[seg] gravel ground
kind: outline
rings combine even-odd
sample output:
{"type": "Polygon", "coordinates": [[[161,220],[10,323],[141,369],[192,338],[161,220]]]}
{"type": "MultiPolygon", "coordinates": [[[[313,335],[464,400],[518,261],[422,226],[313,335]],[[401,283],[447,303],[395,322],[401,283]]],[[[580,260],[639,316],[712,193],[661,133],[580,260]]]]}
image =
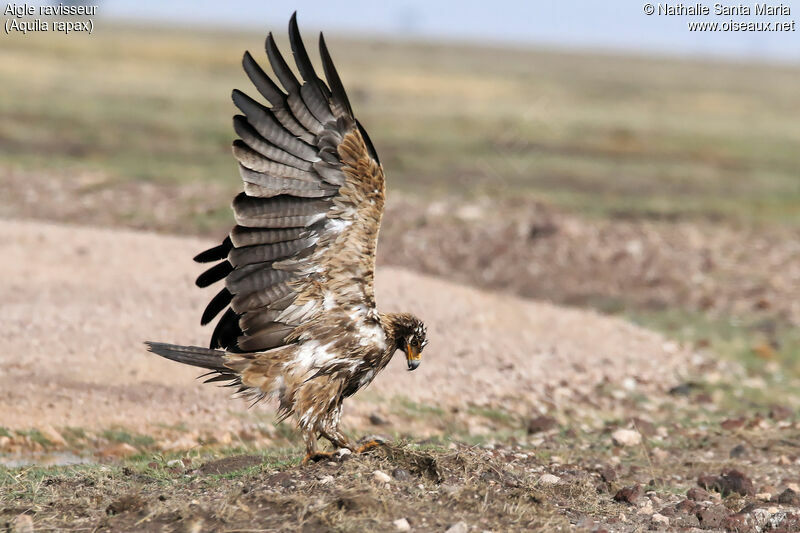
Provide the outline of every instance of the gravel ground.
{"type": "MultiPolygon", "coordinates": [[[[0,379],[0,425],[13,429],[43,426],[96,428],[121,426],[141,431],[178,423],[188,428],[238,428],[266,408],[244,409],[244,403],[227,399],[229,391],[196,382],[197,371],[148,354],[141,343],[146,340],[205,345],[211,329],[199,327],[199,314],[213,291],[194,288],[193,280],[203,267],[192,262],[190,257],[210,244],[204,240],[121,230],[107,230],[37,222],[0,220],[0,295],[0,339],[4,346],[0,379]]],[[[430,341],[419,370],[409,374],[399,360],[389,366],[371,387],[348,403],[348,425],[364,426],[376,403],[400,396],[414,402],[454,410],[460,407],[502,405],[507,409],[530,412],[550,410],[590,396],[598,385],[653,392],[673,386],[690,370],[691,355],[659,336],[620,320],[592,313],[485,292],[395,268],[380,267],[377,277],[378,300],[382,310],[411,310],[427,321],[430,341]]]]}

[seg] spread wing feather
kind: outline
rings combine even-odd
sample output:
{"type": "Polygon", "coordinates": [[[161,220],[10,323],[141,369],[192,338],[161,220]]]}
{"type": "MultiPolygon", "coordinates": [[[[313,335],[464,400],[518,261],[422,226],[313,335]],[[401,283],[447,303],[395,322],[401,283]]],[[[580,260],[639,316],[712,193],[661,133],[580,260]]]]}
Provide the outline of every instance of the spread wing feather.
{"type": "Polygon", "coordinates": [[[231,99],[242,114],[234,116],[233,125],[239,138],[232,145],[245,189],[232,202],[236,225],[223,243],[196,256],[198,262],[220,261],[198,277],[197,284],[202,288],[224,280],[224,286],[210,302],[202,317],[203,325],[225,310],[212,335],[210,347],[236,352],[266,351],[289,343],[309,341],[322,330],[313,324],[323,314],[337,313],[353,318],[353,313],[374,313],[373,276],[377,235],[383,210],[384,176],[373,147],[355,116],[322,35],[319,40],[320,56],[327,84],[318,77],[299,33],[295,15],[289,23],[290,43],[300,80],[290,68],[270,33],[265,44],[268,60],[278,84],[258,64],[250,53],[245,53],[242,63],[245,72],[269,107],[234,89],[231,99]]]}

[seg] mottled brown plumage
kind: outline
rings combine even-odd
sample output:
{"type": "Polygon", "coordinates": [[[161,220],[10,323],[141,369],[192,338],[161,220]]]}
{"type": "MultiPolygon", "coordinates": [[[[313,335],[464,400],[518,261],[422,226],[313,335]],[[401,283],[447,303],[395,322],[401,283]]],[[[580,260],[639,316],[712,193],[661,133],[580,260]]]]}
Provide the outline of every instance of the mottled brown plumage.
{"type": "Polygon", "coordinates": [[[210,302],[200,321],[205,325],[225,309],[214,330],[209,349],[148,342],[150,350],[166,358],[211,370],[209,381],[225,381],[256,401],[269,397],[278,399],[281,419],[294,416],[307,444],[308,459],[317,456],[317,436],[324,436],[336,446],[357,449],[339,428],[343,399],[369,384],[399,348],[406,353],[409,370],[417,367],[427,338],[423,322],[409,314],[378,314],[373,285],[377,241],[385,199],[385,176],[371,141],[355,117],[321,34],[320,52],[327,85],[317,76],[301,39],[294,15],[289,24],[290,43],[301,82],[289,67],[269,34],[265,50],[281,89],[246,52],[242,66],[258,91],[270,104],[270,108],[234,89],[233,102],[244,114],[234,117],[234,129],[239,137],[232,146],[245,187],[232,203],[236,225],[223,243],[196,256],[198,262],[220,261],[198,277],[197,286],[205,287],[224,280],[224,286],[210,302]]]}

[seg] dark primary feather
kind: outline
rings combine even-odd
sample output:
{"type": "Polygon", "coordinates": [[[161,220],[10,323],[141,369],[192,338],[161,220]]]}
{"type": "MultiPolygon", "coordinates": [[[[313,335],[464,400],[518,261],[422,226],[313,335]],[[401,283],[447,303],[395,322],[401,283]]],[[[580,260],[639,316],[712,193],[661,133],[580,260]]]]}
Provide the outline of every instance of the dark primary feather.
{"type": "Polygon", "coordinates": [[[230,237],[226,237],[220,245],[211,248],[195,256],[193,260],[200,263],[205,263],[225,259],[228,253],[233,246],[230,237]]]}
{"type": "MultiPolygon", "coordinates": [[[[319,42],[320,58],[328,86],[316,73],[293,16],[289,24],[289,40],[299,76],[288,66],[271,33],[266,37],[265,48],[273,74],[267,73],[249,52],[243,55],[242,65],[251,82],[270,107],[239,90],[232,92],[233,102],[242,114],[234,116],[233,125],[238,137],[233,144],[233,153],[238,161],[244,189],[232,202],[236,225],[222,244],[198,255],[196,261],[221,261],[198,276],[197,285],[205,287],[224,280],[225,286],[208,304],[201,321],[204,325],[225,310],[214,330],[210,345],[234,351],[263,350],[280,346],[308,311],[291,307],[301,289],[316,278],[323,280],[327,266],[313,263],[319,260],[315,254],[321,238],[328,247],[346,224],[328,222],[341,217],[343,207],[353,200],[341,197],[340,188],[347,182],[339,150],[346,136],[355,130],[361,134],[371,155],[375,153],[362,127],[356,122],[343,85],[322,35],[319,42]],[[296,309],[282,318],[282,311],[296,309]]],[[[362,275],[353,275],[353,283],[365,282],[362,275]]]]}
{"type": "Polygon", "coordinates": [[[344,113],[349,116],[354,116],[345,90],[338,73],[333,63],[322,33],[320,33],[319,44],[320,55],[322,60],[324,72],[333,96],[333,101],[339,109],[336,115],[341,117],[344,113]]]}

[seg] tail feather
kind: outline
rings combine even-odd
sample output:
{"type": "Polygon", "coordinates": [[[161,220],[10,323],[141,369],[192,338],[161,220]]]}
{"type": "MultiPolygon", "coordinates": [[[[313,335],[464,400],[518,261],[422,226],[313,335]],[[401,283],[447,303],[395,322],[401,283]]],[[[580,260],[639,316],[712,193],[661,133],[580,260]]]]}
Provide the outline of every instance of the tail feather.
{"type": "Polygon", "coordinates": [[[213,371],[230,372],[229,368],[225,366],[224,361],[225,352],[223,351],[191,346],[184,346],[162,343],[145,341],[149,351],[166,358],[181,363],[208,369],[213,371]]]}

